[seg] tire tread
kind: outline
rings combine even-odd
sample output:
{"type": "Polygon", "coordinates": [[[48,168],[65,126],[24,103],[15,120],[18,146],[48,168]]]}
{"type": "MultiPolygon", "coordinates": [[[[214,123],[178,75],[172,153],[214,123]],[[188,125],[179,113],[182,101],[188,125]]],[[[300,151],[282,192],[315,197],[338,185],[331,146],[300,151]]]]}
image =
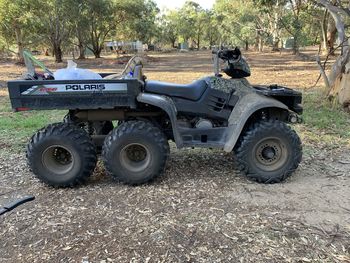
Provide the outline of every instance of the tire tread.
{"type": "Polygon", "coordinates": [[[249,179],[262,183],[268,184],[277,183],[281,182],[288,178],[298,167],[302,159],[302,145],[299,137],[295,131],[291,129],[288,125],[283,122],[276,120],[270,120],[266,121],[259,121],[250,126],[246,132],[242,135],[240,137],[236,145],[234,150],[235,154],[235,160],[236,166],[240,171],[244,172],[249,179]],[[285,136],[291,137],[292,146],[294,147],[292,161],[291,165],[280,175],[275,177],[267,178],[262,176],[251,168],[248,163],[244,161],[246,156],[249,154],[249,149],[248,145],[252,144],[256,136],[261,132],[268,129],[279,130],[285,132],[285,136]]]}
{"type": "Polygon", "coordinates": [[[83,130],[70,123],[56,123],[48,125],[47,127],[41,129],[34,134],[31,138],[27,146],[26,151],[27,162],[31,170],[35,175],[38,179],[47,184],[54,187],[71,187],[79,185],[85,183],[88,179],[94,170],[97,161],[97,157],[94,144],[88,134],[83,130]],[[52,136],[58,136],[62,137],[62,140],[68,137],[73,137],[75,142],[79,145],[83,154],[82,159],[83,157],[82,169],[78,175],[70,180],[62,183],[55,183],[51,181],[40,173],[38,169],[34,164],[36,158],[39,158],[35,150],[36,146],[40,144],[41,142],[50,138],[52,136]]]}

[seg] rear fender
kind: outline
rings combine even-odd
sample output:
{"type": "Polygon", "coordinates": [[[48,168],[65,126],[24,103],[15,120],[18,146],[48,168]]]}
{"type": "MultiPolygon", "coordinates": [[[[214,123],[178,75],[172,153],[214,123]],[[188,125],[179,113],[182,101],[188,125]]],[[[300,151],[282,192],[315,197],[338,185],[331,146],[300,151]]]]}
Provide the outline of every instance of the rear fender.
{"type": "Polygon", "coordinates": [[[141,103],[148,104],[159,108],[166,112],[171,122],[173,134],[174,136],[174,140],[178,148],[180,148],[183,146],[183,142],[178,130],[177,123],[177,110],[175,105],[172,99],[166,96],[153,94],[144,93],[140,93],[137,97],[137,101],[141,103]]]}
{"type": "Polygon", "coordinates": [[[227,152],[231,152],[236,144],[241,133],[244,127],[248,120],[253,114],[259,110],[266,108],[276,108],[288,111],[288,107],[284,104],[274,99],[255,93],[248,93],[242,97],[236,105],[231,114],[229,118],[227,131],[224,149],[227,152]]]}

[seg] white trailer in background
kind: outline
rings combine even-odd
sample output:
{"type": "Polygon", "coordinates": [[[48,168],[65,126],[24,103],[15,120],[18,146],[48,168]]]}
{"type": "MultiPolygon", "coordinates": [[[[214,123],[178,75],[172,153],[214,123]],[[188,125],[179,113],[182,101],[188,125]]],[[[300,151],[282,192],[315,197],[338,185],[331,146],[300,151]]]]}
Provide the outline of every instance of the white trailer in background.
{"type": "Polygon", "coordinates": [[[140,41],[135,41],[131,42],[125,41],[109,41],[111,42],[106,42],[106,50],[109,51],[120,53],[142,53],[144,49],[143,48],[143,43],[140,41]]]}

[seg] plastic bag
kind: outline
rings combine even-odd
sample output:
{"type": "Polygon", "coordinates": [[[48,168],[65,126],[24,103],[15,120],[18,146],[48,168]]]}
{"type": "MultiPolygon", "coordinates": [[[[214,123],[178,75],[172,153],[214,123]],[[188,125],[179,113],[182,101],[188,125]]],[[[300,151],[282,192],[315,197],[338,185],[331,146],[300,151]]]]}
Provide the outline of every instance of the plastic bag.
{"type": "Polygon", "coordinates": [[[102,79],[102,77],[98,74],[90,70],[77,68],[77,64],[71,60],[68,60],[68,64],[66,69],[60,69],[55,72],[54,75],[55,80],[89,80],[102,79]]]}

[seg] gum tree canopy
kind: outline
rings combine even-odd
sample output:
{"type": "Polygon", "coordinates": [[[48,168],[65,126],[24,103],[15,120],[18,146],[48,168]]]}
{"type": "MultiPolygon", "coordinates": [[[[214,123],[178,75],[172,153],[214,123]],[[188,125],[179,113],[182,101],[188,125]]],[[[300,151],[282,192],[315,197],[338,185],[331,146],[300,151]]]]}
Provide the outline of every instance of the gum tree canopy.
{"type": "MultiPolygon", "coordinates": [[[[341,50],[340,55],[338,56],[329,73],[327,76],[322,67],[320,67],[322,76],[323,76],[328,92],[329,97],[333,98],[337,97],[340,103],[348,110],[350,110],[350,59],[349,38],[346,34],[345,25],[345,21],[349,19],[350,15],[350,3],[347,1],[337,1],[321,0],[317,0],[319,4],[326,8],[331,15],[334,20],[338,35],[338,43],[341,50]]],[[[318,60],[319,66],[321,62],[318,60]]]]}

